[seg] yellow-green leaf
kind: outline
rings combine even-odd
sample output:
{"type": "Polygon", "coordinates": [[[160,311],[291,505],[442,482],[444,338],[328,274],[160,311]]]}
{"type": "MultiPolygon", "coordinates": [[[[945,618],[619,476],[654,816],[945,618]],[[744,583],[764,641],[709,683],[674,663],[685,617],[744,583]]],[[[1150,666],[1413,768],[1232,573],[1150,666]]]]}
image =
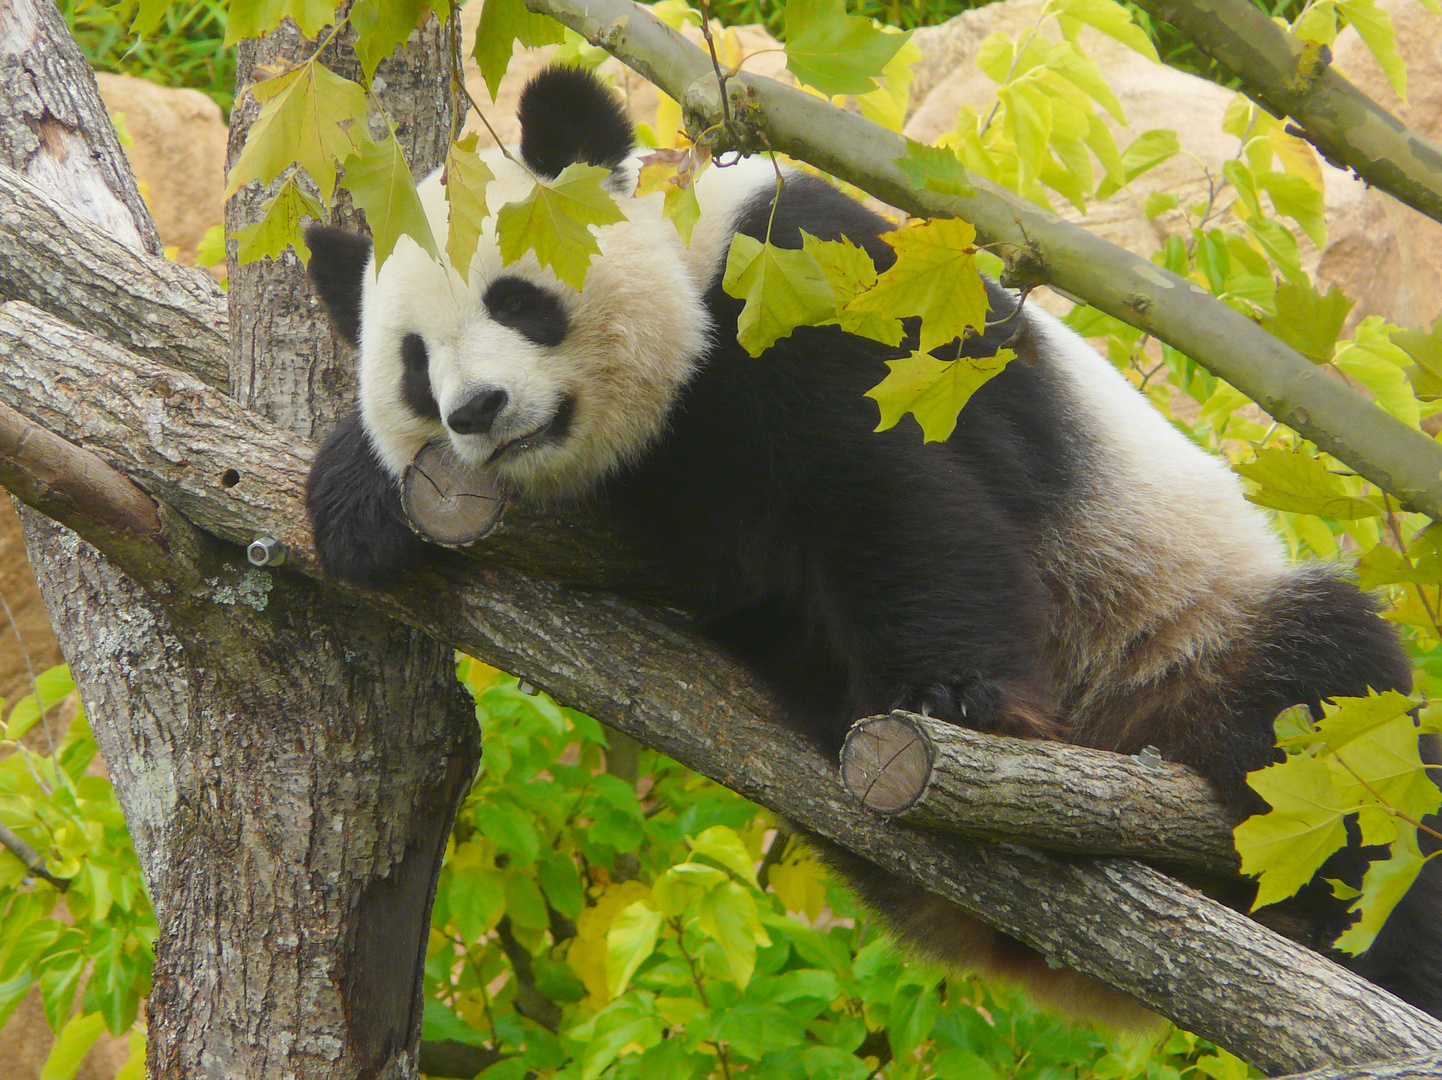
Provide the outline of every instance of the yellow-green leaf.
{"type": "Polygon", "coordinates": [[[522,0],[485,0],[472,51],[494,102],[513,53],[513,45],[517,40],[525,47],[537,47],[565,41],[564,26],[548,17],[530,12],[522,0]]]}
{"type": "Polygon", "coordinates": [[[320,30],[331,23],[335,14],[335,4],[328,0],[244,0],[229,5],[224,44],[228,48],[247,38],[263,36],[276,28],[285,17],[291,17],[305,38],[314,38],[320,30]]]}
{"type": "Polygon", "coordinates": [[[1337,697],[1324,703],[1324,718],[1318,721],[1307,744],[1318,743],[1330,751],[1342,749],[1354,741],[1386,727],[1416,709],[1417,703],[1407,696],[1395,691],[1388,690],[1357,697],[1337,697]]]}
{"type": "Polygon", "coordinates": [[[356,204],[363,209],[372,235],[377,270],[387,260],[400,236],[407,235],[433,258],[439,261],[439,251],[403,151],[392,134],[380,142],[365,142],[359,153],[347,159],[341,185],[350,192],[356,204]]]}
{"type": "Polygon", "coordinates": [[[350,22],[357,35],[354,47],[368,85],[379,63],[405,42],[420,22],[428,7],[428,0],[355,0],[350,12],[350,22]]]}
{"type": "Polygon", "coordinates": [[[1270,196],[1277,213],[1294,219],[1318,248],[1325,246],[1326,234],[1322,191],[1302,176],[1284,172],[1262,171],[1256,175],[1257,184],[1270,196]]]}
{"type": "Polygon", "coordinates": [[[96,1013],[78,1014],[69,1019],[58,1035],[41,1070],[40,1080],[73,1080],[86,1056],[105,1029],[105,1023],[102,1014],[96,1013]]]}
{"type": "Polygon", "coordinates": [[[617,914],[606,934],[607,949],[606,958],[607,986],[613,998],[623,992],[638,968],[654,951],[659,931],[663,923],[663,915],[645,901],[637,901],[617,914]]]}
{"type": "Polygon", "coordinates": [[[1336,3],[1332,0],[1320,0],[1309,5],[1291,29],[1293,33],[1299,40],[1325,44],[1329,46],[1335,43],[1337,31],[1336,3]]]}
{"type": "Polygon", "coordinates": [[[625,216],[603,183],[612,174],[607,169],[578,162],[568,166],[554,181],[538,179],[531,192],[523,199],[504,205],[497,214],[497,237],[504,264],[509,265],[533,249],[541,265],[550,267],[558,279],[578,289],[582,288],[592,257],[601,252],[591,227],[615,223],[625,216]]]}
{"type": "Polygon", "coordinates": [[[1316,515],[1337,520],[1353,520],[1383,516],[1384,511],[1376,500],[1356,495],[1349,491],[1342,478],[1331,474],[1320,459],[1300,452],[1295,453],[1281,448],[1257,448],[1255,461],[1234,465],[1235,472],[1259,485],[1255,491],[1248,492],[1247,498],[1257,504],[1284,511],[1316,515]]]}
{"type": "Polygon", "coordinates": [[[495,176],[475,151],[477,136],[473,134],[452,144],[448,152],[444,176],[449,212],[446,251],[451,264],[467,283],[471,264],[477,249],[484,221],[489,214],[485,196],[486,187],[495,176]]]}
{"type": "Polygon", "coordinates": [[[1110,0],[1054,0],[1052,6],[1057,12],[1059,25],[1069,41],[1075,41],[1079,23],[1085,23],[1112,37],[1155,62],[1160,62],[1154,46],[1144,30],[1134,22],[1127,8],[1110,0]]]}
{"type": "Polygon", "coordinates": [[[1085,93],[1105,109],[1120,124],[1126,124],[1125,116],[1119,101],[1105,80],[1096,62],[1082,52],[1070,42],[1065,41],[1055,44],[1047,55],[1047,66],[1062,76],[1085,93]]]}
{"type": "Polygon", "coordinates": [[[1034,81],[1014,81],[998,89],[998,97],[1005,107],[1004,116],[1004,130],[1015,146],[1021,186],[1024,190],[1039,177],[1046,157],[1052,131],[1052,98],[1034,81]]]}
{"type": "Polygon", "coordinates": [[[267,206],[261,219],[238,230],[234,235],[237,245],[237,260],[241,266],[268,256],[275,260],[290,245],[303,265],[309,264],[310,251],[305,242],[300,222],[305,218],[323,222],[326,218],[324,207],[301,188],[293,172],[284,182],[267,206]]]}
{"type": "Polygon", "coordinates": [[[701,930],[720,945],[730,967],[731,981],[739,988],[745,989],[754,970],[757,946],[769,944],[769,938],[761,924],[755,898],[749,890],[734,881],[729,881],[704,895],[699,904],[698,919],[701,930]]]}
{"type": "Polygon", "coordinates": [[[1325,296],[1319,294],[1310,281],[1294,282],[1280,283],[1275,292],[1276,315],[1262,319],[1263,327],[1315,362],[1322,363],[1330,359],[1353,303],[1334,285],[1325,296]]]}
{"type": "Polygon", "coordinates": [[[1391,332],[1396,329],[1379,316],[1369,316],[1359,324],[1351,341],[1340,345],[1334,358],[1336,366],[1364,385],[1383,409],[1414,428],[1420,427],[1420,406],[1406,373],[1411,364],[1411,357],[1391,341],[1391,332]]]}
{"type": "Polygon", "coordinates": [[[877,88],[876,79],[910,36],[909,32],[900,34],[881,32],[868,18],[847,15],[844,0],[789,0],[785,7],[787,67],[798,80],[828,95],[867,93],[877,88]]]}
{"type": "Polygon", "coordinates": [[[367,108],[365,91],[359,84],[340,77],[313,61],[253,86],[250,92],[264,104],[231,171],[225,193],[227,198],[251,181],[270,182],[294,162],[304,167],[318,188],[322,202],[328,203],[334,190],[338,162],[357,151],[364,133],[367,108]]]}
{"type": "Polygon", "coordinates": [[[929,146],[911,139],[907,139],[907,153],[893,161],[907,177],[912,187],[918,190],[930,190],[949,195],[968,196],[974,194],[968,178],[965,167],[954,151],[947,147],[929,146]]]}
{"type": "Polygon", "coordinates": [[[813,257],[803,250],[782,249],[742,234],[733,236],[722,284],[726,293],[746,302],[738,321],[738,340],[751,356],[758,357],[779,339],[789,335],[797,326],[822,324],[835,317],[837,302],[830,285],[813,257]]]}
{"type": "Polygon", "coordinates": [[[1420,399],[1431,401],[1442,397],[1442,317],[1434,322],[1431,332],[1417,329],[1395,331],[1391,335],[1392,342],[1401,348],[1416,362],[1406,370],[1415,392],[1420,399]]]}
{"type": "Polygon", "coordinates": [[[901,320],[871,313],[851,311],[845,306],[851,299],[875,285],[877,278],[874,264],[868,253],[845,237],[837,241],[821,241],[802,230],[803,249],[814,258],[831,286],[837,303],[834,321],[845,331],[893,346],[899,345],[905,334],[901,320]]]}
{"type": "Polygon", "coordinates": [[[695,188],[697,178],[710,164],[710,150],[693,146],[682,135],[683,144],[676,148],[661,148],[643,158],[635,196],[640,197],[659,190],[664,192],[663,214],[674,224],[684,243],[689,244],[694,227],[701,215],[695,188]]]}
{"type": "Polygon", "coordinates": [[[879,431],[893,427],[908,412],[912,413],[922,429],[925,442],[943,441],[950,437],[956,426],[960,412],[972,395],[985,383],[1000,373],[1015,355],[1010,349],[1003,349],[993,357],[974,359],[965,357],[952,361],[941,361],[926,353],[915,352],[909,357],[887,362],[891,374],[865,394],[876,400],[880,408],[879,431]]]}
{"type": "MultiPolygon", "coordinates": [[[[1119,182],[1109,169],[1108,176],[1097,188],[1096,195],[1097,199],[1104,199],[1149,170],[1163,163],[1181,150],[1176,132],[1168,129],[1151,129],[1140,134],[1120,155],[1121,175],[1125,181],[1119,182]]],[[[1089,132],[1088,142],[1096,153],[1095,135],[1089,132]]],[[[1099,155],[1100,159],[1106,167],[1107,161],[1099,155]]]]}
{"type": "Polygon", "coordinates": [[[747,882],[758,887],[755,868],[752,859],[740,837],[732,829],[719,825],[708,828],[693,839],[687,840],[694,855],[703,855],[719,863],[747,882]]]}
{"type": "Polygon", "coordinates": [[[1420,757],[1419,732],[1410,715],[1405,714],[1350,741],[1336,756],[1342,770],[1335,781],[1339,797],[1361,808],[1358,815],[1362,844],[1366,846],[1393,843],[1404,823],[1397,815],[1419,820],[1436,812],[1442,803],[1442,791],[1428,774],[1428,769],[1420,757]]]}
{"type": "Polygon", "coordinates": [[[728,880],[725,872],[705,864],[688,862],[674,865],[657,877],[653,886],[651,899],[656,908],[669,918],[681,915],[689,905],[706,892],[728,880]]]}
{"type": "Polygon", "coordinates": [[[1406,66],[1396,49],[1395,31],[1389,13],[1377,5],[1374,0],[1338,0],[1337,7],[1356,30],[1384,73],[1397,96],[1405,101],[1407,88],[1406,66]]]}
{"type": "Polygon", "coordinates": [[[170,0],[139,0],[135,16],[130,28],[131,35],[136,39],[144,38],[153,33],[170,7],[170,0]]]}
{"type": "Polygon", "coordinates": [[[905,226],[881,235],[895,250],[898,261],[879,277],[875,286],[847,303],[848,311],[896,317],[918,316],[922,318],[919,347],[922,354],[964,336],[968,328],[979,330],[984,327],[988,306],[985,288],[975,265],[975,229],[959,219],[939,219],[905,226]]]}
{"type": "Polygon", "coordinates": [[[1242,862],[1242,873],[1259,877],[1258,893],[1252,910],[1286,899],[1308,882],[1331,854],[1346,844],[1344,817],[1351,808],[1340,801],[1333,785],[1333,771],[1325,760],[1301,754],[1247,775],[1248,784],[1272,807],[1270,812],[1250,817],[1234,829],[1234,840],[1242,862]]]}
{"type": "Polygon", "coordinates": [[[1394,844],[1390,858],[1370,864],[1363,881],[1362,894],[1354,903],[1352,909],[1362,913],[1359,919],[1337,939],[1336,947],[1352,955],[1358,955],[1369,949],[1394,908],[1412,886],[1426,861],[1419,850],[1415,826],[1403,826],[1402,834],[1394,844]]]}

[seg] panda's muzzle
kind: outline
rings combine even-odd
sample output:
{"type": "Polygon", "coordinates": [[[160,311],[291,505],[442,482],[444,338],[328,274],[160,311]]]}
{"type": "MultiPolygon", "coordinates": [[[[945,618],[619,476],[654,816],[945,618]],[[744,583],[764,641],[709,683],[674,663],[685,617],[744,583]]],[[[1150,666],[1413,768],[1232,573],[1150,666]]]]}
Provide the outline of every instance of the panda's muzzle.
{"type": "Polygon", "coordinates": [[[556,410],[548,421],[536,429],[499,444],[487,458],[486,464],[495,464],[504,457],[509,456],[542,446],[562,442],[569,433],[575,410],[575,398],[568,393],[561,400],[556,410]]]}
{"type": "Polygon", "coordinates": [[[450,412],[446,418],[446,424],[454,432],[461,435],[484,435],[490,432],[497,418],[509,400],[509,396],[506,390],[494,387],[487,387],[472,395],[466,402],[450,412]]]}

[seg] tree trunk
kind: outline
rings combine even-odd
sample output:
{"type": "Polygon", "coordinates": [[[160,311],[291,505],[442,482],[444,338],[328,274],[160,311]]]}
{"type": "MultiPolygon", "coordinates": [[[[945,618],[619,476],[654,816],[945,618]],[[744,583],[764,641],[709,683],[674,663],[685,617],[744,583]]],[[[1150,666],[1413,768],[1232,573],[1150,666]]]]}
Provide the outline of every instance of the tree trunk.
{"type": "MultiPolygon", "coordinates": [[[[72,533],[32,514],[25,523],[30,552],[130,825],[160,922],[154,987],[149,1003],[151,1077],[407,1077],[415,1074],[425,940],[436,878],[454,810],[473,777],[480,747],[473,709],[455,679],[452,652],[421,633],[339,598],[297,574],[247,568],[242,549],[218,543],[204,548],[204,575],[186,587],[147,593],[72,533]]],[[[17,0],[0,13],[0,145],[10,166],[68,198],[68,207],[135,249],[160,250],[84,61],[50,0],[17,0]]],[[[245,401],[291,431],[312,436],[347,406],[353,384],[348,363],[310,309],[300,269],[289,254],[280,264],[232,270],[235,340],[230,376],[245,401]],[[238,299],[265,298],[253,309],[238,299]]],[[[454,31],[431,23],[391,67],[389,108],[413,120],[401,132],[414,161],[438,161],[450,127],[447,72],[454,31]]],[[[247,53],[276,56],[305,47],[285,31],[247,53]]],[[[243,195],[230,214],[243,222],[260,200],[243,195]]],[[[238,128],[254,116],[237,108],[238,128]]]]}

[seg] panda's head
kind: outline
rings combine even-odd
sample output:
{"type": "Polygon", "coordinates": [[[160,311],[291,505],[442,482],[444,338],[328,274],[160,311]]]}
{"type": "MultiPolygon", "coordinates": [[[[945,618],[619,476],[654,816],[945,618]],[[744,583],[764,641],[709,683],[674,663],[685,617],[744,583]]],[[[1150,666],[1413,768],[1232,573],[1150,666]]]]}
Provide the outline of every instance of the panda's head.
{"type": "MultiPolygon", "coordinates": [[[[462,459],[483,466],[513,495],[545,498],[580,493],[648,447],[663,429],[674,396],[690,375],[709,335],[706,307],[674,226],[660,214],[660,195],[632,199],[636,176],[631,125],[614,93],[588,71],[560,66],[547,69],[529,83],[519,99],[520,159],[538,176],[553,178],[576,160],[612,169],[609,182],[626,219],[595,231],[601,254],[593,258],[582,291],[562,283],[530,253],[505,266],[495,236],[496,212],[531,192],[533,180],[524,168],[493,150],[484,156],[495,177],[486,190],[488,217],[466,282],[448,263],[439,265],[406,235],[376,274],[369,239],[322,226],[309,229],[310,275],[339,332],[359,349],[360,419],[373,450],[395,478],[426,443],[444,435],[462,459]]],[[[418,185],[433,234],[443,251],[447,235],[447,207],[439,172],[418,185]]]]}

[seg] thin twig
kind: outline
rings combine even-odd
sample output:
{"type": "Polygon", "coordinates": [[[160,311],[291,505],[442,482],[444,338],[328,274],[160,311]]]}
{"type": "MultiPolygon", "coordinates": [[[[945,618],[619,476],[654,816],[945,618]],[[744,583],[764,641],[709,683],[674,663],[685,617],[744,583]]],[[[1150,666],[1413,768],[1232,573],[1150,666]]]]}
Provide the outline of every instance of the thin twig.
{"type": "Polygon", "coordinates": [[[48,882],[61,892],[67,891],[70,881],[66,878],[57,878],[46,869],[44,858],[8,827],[0,823],[0,843],[20,860],[31,874],[48,882]]]}

